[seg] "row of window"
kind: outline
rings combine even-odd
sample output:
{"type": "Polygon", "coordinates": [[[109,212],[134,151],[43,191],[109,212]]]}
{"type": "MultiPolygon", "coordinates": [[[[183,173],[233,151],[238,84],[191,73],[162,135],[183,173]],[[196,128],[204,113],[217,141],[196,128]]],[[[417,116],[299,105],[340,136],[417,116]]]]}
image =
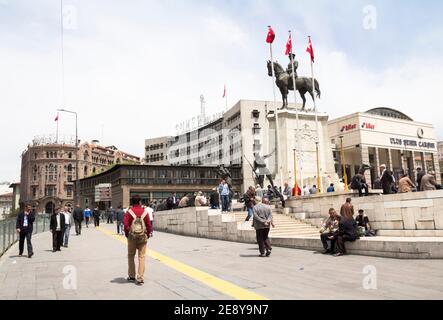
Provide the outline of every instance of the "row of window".
{"type": "MultiPolygon", "coordinates": [[[[53,197],[57,196],[57,187],[53,186],[46,186],[44,190],[44,196],[48,196],[53,197]]],[[[67,197],[72,197],[73,195],[73,187],[71,186],[65,186],[65,192],[67,197]]],[[[38,188],[36,187],[32,187],[31,189],[32,197],[35,198],[37,197],[38,193],[38,188]]]]}
{"type": "MultiPolygon", "coordinates": [[[[46,154],[46,158],[49,159],[57,159],[58,157],[59,156],[57,151],[47,151],[46,154]]],[[[68,152],[67,154],[67,158],[70,159],[72,159],[73,155],[72,152],[68,152]]],[[[37,160],[38,158],[38,153],[34,153],[34,159],[37,160]]]]}
{"type": "Polygon", "coordinates": [[[166,146],[164,143],[161,143],[157,144],[146,146],[145,150],[147,151],[151,151],[163,149],[165,147],[167,147],[167,143],[166,146]]]}

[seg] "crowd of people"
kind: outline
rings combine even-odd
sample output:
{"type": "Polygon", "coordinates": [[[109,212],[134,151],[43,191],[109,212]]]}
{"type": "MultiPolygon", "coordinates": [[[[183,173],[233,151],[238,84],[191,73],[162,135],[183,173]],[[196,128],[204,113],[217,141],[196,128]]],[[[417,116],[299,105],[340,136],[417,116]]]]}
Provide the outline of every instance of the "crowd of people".
{"type": "MultiPolygon", "coordinates": [[[[140,196],[134,196],[131,200],[131,207],[124,209],[121,205],[115,210],[112,206],[103,213],[96,207],[92,210],[87,206],[83,210],[78,204],[73,210],[69,207],[65,206],[64,208],[57,207],[49,218],[49,230],[52,234],[52,252],[56,253],[62,251],[61,247],[68,248],[71,231],[71,226],[74,225],[76,235],[81,237],[83,224],[89,229],[90,218],[93,217],[95,227],[98,228],[102,219],[106,218],[108,224],[114,224],[116,221],[117,235],[125,235],[128,242],[128,276],[127,281],[136,283],[141,286],[144,282],[145,260],[146,249],[148,240],[153,236],[153,226],[154,210],[149,206],[143,205],[140,196]],[[137,271],[134,259],[138,254],[138,268],[137,271]]],[[[16,222],[16,231],[19,237],[19,256],[23,256],[24,252],[24,243],[27,242],[27,248],[28,258],[32,258],[34,254],[34,249],[32,243],[33,225],[35,221],[36,213],[29,204],[25,204],[17,217],[16,222]]]]}
{"type": "Polygon", "coordinates": [[[383,190],[383,194],[407,193],[412,192],[417,192],[437,190],[443,187],[437,183],[435,171],[429,169],[426,173],[420,166],[416,170],[417,174],[416,183],[414,183],[408,173],[404,173],[400,175],[400,179],[396,179],[392,171],[387,169],[386,165],[382,164],[380,167],[381,176],[375,180],[374,185],[374,189],[383,190]]]}
{"type": "Polygon", "coordinates": [[[368,217],[364,214],[364,210],[360,209],[357,216],[355,217],[354,207],[352,204],[352,199],[348,198],[345,204],[343,204],[340,210],[340,214],[339,215],[333,207],[329,211],[329,217],[324,221],[320,230],[321,235],[320,238],[324,248],[324,254],[331,254],[335,256],[341,256],[346,254],[346,249],[345,242],[353,242],[364,236],[376,236],[377,231],[372,229],[368,217]]]}

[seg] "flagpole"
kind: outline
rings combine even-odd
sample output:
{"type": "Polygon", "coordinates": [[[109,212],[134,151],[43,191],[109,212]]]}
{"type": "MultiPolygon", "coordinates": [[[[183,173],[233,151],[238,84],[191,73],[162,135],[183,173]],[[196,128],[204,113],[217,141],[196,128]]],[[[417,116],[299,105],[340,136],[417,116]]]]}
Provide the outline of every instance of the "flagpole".
{"type": "Polygon", "coordinates": [[[275,81],[274,63],[273,54],[272,43],[270,43],[271,68],[272,70],[272,79],[273,95],[275,111],[276,131],[276,139],[277,161],[277,174],[280,173],[280,186],[283,186],[283,180],[282,173],[280,169],[280,153],[279,134],[278,108],[276,100],[275,81]]]}
{"type": "MultiPolygon", "coordinates": [[[[320,134],[318,122],[318,112],[316,102],[316,98],[315,94],[316,94],[315,86],[314,67],[314,63],[312,57],[310,59],[311,63],[312,85],[314,109],[315,113],[315,120],[317,136],[317,140],[318,146],[317,150],[318,156],[320,153],[320,134]]],[[[322,194],[322,189],[320,171],[320,167],[321,157],[317,156],[317,176],[318,192],[322,194]]],[[[312,48],[311,36],[308,36],[310,45],[312,48]]]]}
{"type": "Polygon", "coordinates": [[[56,123],[57,121],[56,134],[56,144],[58,144],[59,127],[59,112],[57,115],[57,119],[56,123]]]}
{"type": "MultiPolygon", "coordinates": [[[[295,71],[294,66],[293,51],[292,46],[291,46],[290,59],[293,71],[292,73],[292,77],[294,88],[294,99],[296,114],[296,145],[297,145],[294,150],[295,155],[294,160],[296,163],[297,159],[297,153],[301,155],[301,150],[299,150],[300,146],[299,133],[300,133],[299,122],[299,113],[297,103],[297,99],[296,95],[297,91],[296,84],[295,71]]],[[[295,187],[297,191],[298,181],[297,183],[296,171],[294,174],[295,183],[295,187]]],[[[303,166],[299,165],[300,171],[300,177],[302,177],[301,170],[302,172],[302,167],[303,166]]],[[[292,33],[289,29],[289,33],[291,38],[291,43],[292,45],[292,33]]],[[[297,167],[295,163],[294,164],[294,167],[297,167]]],[[[297,192],[296,194],[296,198],[298,196],[297,192]]],[[[301,162],[301,158],[300,156],[300,160],[301,162]]],[[[301,184],[303,183],[301,180],[301,184]]],[[[302,190],[302,194],[303,196],[303,192],[302,190]]]]}

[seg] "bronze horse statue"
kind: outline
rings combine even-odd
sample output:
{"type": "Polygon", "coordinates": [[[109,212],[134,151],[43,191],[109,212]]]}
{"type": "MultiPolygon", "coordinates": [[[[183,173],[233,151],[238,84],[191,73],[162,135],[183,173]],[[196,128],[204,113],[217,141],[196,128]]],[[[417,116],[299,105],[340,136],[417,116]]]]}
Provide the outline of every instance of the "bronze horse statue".
{"type": "MultiPolygon", "coordinates": [[[[274,62],[274,75],[275,73],[277,87],[279,88],[282,95],[283,101],[283,108],[288,107],[288,94],[290,90],[294,91],[293,79],[290,76],[278,62],[274,62]]],[[[302,110],[305,110],[306,100],[305,94],[308,92],[311,96],[314,102],[314,91],[312,87],[312,78],[302,77],[297,77],[295,83],[296,81],[296,90],[298,90],[301,97],[303,101],[303,105],[302,110]]],[[[314,79],[315,90],[318,98],[320,99],[321,93],[318,81],[314,79]]],[[[271,61],[267,61],[268,75],[272,77],[271,61]]]]}

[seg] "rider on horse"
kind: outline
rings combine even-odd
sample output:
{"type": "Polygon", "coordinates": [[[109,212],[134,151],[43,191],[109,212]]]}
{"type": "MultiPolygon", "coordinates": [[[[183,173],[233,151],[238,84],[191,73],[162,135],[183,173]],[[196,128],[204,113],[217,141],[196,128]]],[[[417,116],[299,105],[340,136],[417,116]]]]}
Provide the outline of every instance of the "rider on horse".
{"type": "Polygon", "coordinates": [[[294,72],[294,78],[297,79],[298,77],[297,70],[299,65],[297,60],[295,60],[296,55],[292,53],[289,56],[289,58],[290,62],[289,62],[287,70],[286,70],[289,76],[290,81],[292,82],[293,78],[293,70],[294,72]]]}

